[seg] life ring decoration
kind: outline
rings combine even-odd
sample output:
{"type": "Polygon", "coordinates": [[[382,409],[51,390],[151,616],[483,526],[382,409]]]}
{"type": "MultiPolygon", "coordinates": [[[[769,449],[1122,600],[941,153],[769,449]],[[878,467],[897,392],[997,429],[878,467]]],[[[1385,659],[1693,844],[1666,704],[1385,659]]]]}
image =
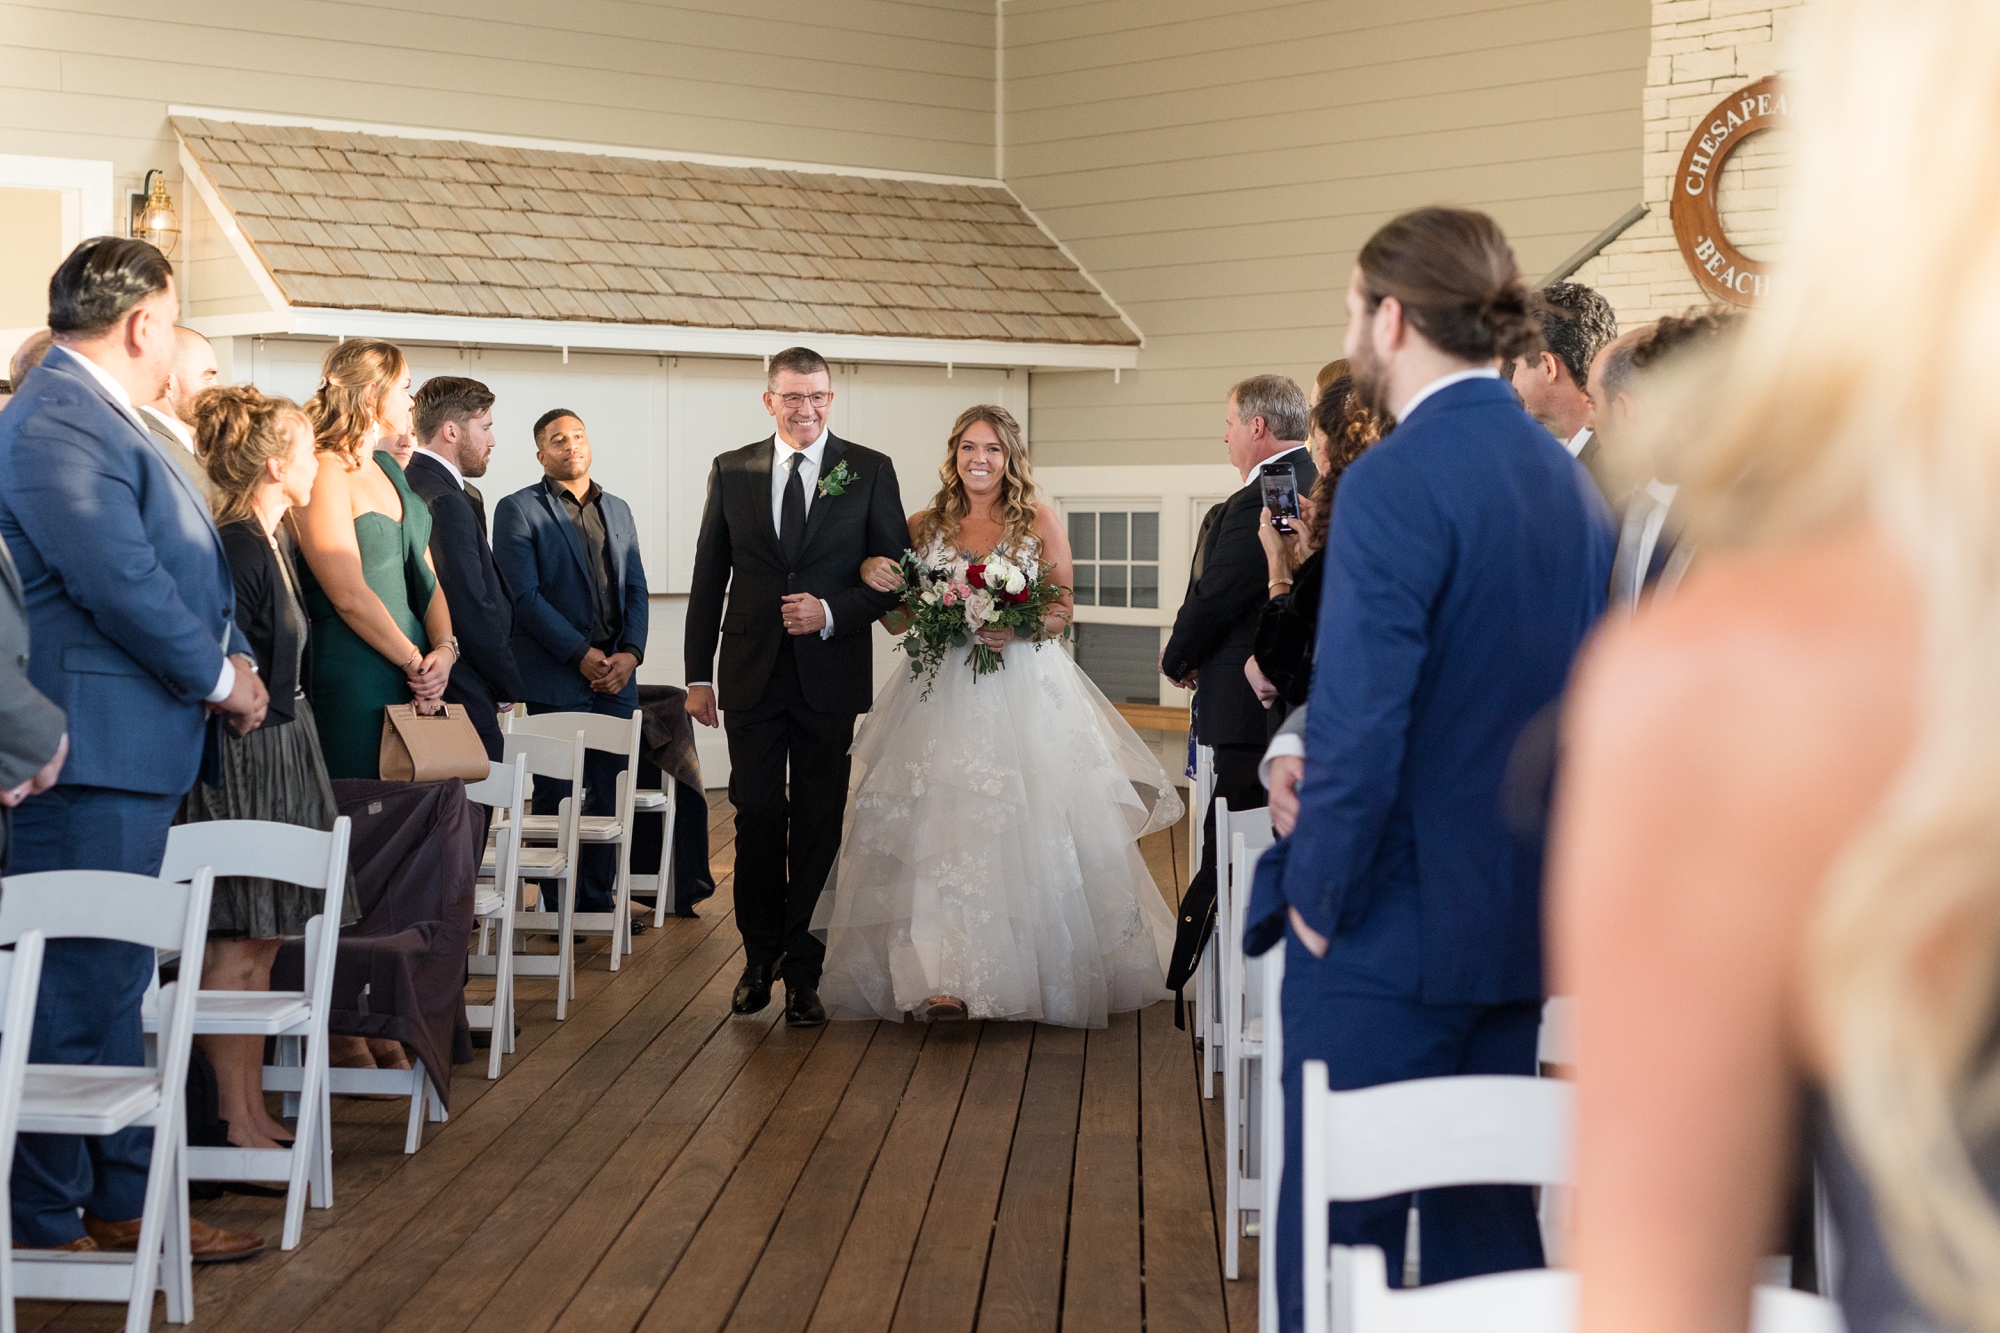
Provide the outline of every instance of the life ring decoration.
{"type": "Polygon", "coordinates": [[[1752,83],[1720,101],[1691,134],[1672,184],[1670,216],[1681,254],[1699,285],[1711,296],[1737,305],[1752,306],[1771,291],[1771,265],[1748,257],[1727,238],[1720,218],[1717,190],[1725,163],[1751,136],[1788,125],[1793,113],[1788,93],[1775,74],[1752,83]]]}

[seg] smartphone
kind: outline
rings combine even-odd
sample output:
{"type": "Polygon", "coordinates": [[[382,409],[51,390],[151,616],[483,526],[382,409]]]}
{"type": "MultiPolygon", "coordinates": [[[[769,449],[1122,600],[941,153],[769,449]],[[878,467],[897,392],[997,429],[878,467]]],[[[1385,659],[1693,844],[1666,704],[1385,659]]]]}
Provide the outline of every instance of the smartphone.
{"type": "Polygon", "coordinates": [[[1264,508],[1273,512],[1273,526],[1277,531],[1290,534],[1293,530],[1291,520],[1300,517],[1294,467],[1290,462],[1268,466],[1262,473],[1261,479],[1264,508]]]}

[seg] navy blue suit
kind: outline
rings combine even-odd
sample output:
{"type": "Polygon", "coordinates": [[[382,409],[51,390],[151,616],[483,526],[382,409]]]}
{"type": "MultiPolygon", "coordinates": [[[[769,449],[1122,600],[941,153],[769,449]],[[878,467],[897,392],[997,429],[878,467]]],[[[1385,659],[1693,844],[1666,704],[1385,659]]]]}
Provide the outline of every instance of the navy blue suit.
{"type": "MultiPolygon", "coordinates": [[[[617,695],[594,692],[577,665],[593,645],[607,654],[624,650],[643,660],[648,630],[648,591],[634,518],[628,504],[605,491],[598,498],[615,584],[612,593],[621,618],[602,642],[592,643],[597,592],[582,535],[545,480],[502,498],[494,509],[492,546],[494,560],[513,602],[512,648],[529,712],[592,712],[629,719],[639,704],[636,674],[617,695]]],[[[585,847],[577,884],[577,911],[602,912],[613,909],[616,849],[606,846],[585,847]]],[[[586,759],[584,814],[614,814],[616,777],[626,766],[623,758],[591,750],[586,759]]],[[[554,813],[570,784],[537,778],[533,808],[539,813],[554,813]]]]}
{"type": "MultiPolygon", "coordinates": [[[[58,786],[25,802],[15,813],[12,872],[86,868],[157,874],[172,816],[200,770],[205,718],[202,702],[221,676],[225,653],[251,653],[232,621],[234,584],[219,536],[200,495],[157,438],[140,426],[68,352],[57,349],[28,377],[0,417],[0,531],[20,572],[33,644],[29,679],[68,714],[72,748],[58,786]]],[[[153,969],[151,950],[119,943],[73,940],[49,943],[29,1057],[37,1062],[143,1064],[139,1006],[153,969]]],[[[77,1207],[113,1221],[134,1219],[141,1212],[152,1131],[131,1130],[106,1140],[23,1134],[13,1175],[12,1210],[18,1243],[60,1245],[83,1235],[77,1207]]]]}
{"type": "MultiPolygon", "coordinates": [[[[1297,828],[1253,897],[1248,946],[1259,953],[1282,933],[1288,944],[1283,1002],[1288,1162],[1277,1238],[1281,1303],[1288,1328],[1299,1323],[1298,1069],[1305,1059],[1327,1060],[1335,1089],[1459,1073],[1532,1073],[1541,993],[1541,838],[1510,828],[1502,800],[1506,769],[1524,727],[1559,698],[1582,640],[1603,610],[1614,543],[1609,513],[1586,472],[1526,414],[1504,382],[1478,378],[1440,389],[1344,473],[1330,524],[1297,828]],[[1289,905],[1331,943],[1325,959],[1314,959],[1282,924],[1289,905]]],[[[1538,1265],[1543,1259],[1528,1189],[1483,1187],[1428,1192],[1420,1205],[1424,1281],[1538,1265]]],[[[1401,1270],[1407,1197],[1334,1207],[1332,1240],[1384,1247],[1392,1276],[1401,1270]]]]}

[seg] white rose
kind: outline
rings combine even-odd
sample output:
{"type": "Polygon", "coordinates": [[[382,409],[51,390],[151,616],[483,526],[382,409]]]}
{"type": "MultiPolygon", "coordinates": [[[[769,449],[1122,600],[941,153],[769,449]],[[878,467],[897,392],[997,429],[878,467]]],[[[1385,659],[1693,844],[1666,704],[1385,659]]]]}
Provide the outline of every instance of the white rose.
{"type": "Polygon", "coordinates": [[[920,599],[924,604],[931,605],[936,605],[940,599],[940,593],[934,588],[929,588],[922,593],[920,599]]]}
{"type": "Polygon", "coordinates": [[[1017,569],[1010,569],[1005,584],[1005,591],[1009,594],[1021,594],[1025,588],[1026,580],[1022,572],[1017,569]]]}
{"type": "Polygon", "coordinates": [[[995,610],[995,601],[992,595],[984,590],[977,590],[965,601],[965,612],[968,626],[976,631],[985,627],[995,610]]]}
{"type": "Polygon", "coordinates": [[[987,561],[984,576],[987,587],[995,589],[1004,588],[1011,577],[1018,573],[1013,566],[1003,558],[993,557],[987,561]]]}

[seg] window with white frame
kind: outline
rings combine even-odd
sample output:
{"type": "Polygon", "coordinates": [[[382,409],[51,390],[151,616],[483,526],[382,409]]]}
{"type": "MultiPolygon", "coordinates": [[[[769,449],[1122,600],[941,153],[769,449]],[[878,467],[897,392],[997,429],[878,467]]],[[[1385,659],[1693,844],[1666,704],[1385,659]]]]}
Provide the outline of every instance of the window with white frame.
{"type": "Polygon", "coordinates": [[[1086,507],[1068,508],[1066,516],[1074,564],[1074,601],[1080,606],[1157,609],[1160,595],[1160,529],[1158,508],[1089,502],[1086,507]]]}

